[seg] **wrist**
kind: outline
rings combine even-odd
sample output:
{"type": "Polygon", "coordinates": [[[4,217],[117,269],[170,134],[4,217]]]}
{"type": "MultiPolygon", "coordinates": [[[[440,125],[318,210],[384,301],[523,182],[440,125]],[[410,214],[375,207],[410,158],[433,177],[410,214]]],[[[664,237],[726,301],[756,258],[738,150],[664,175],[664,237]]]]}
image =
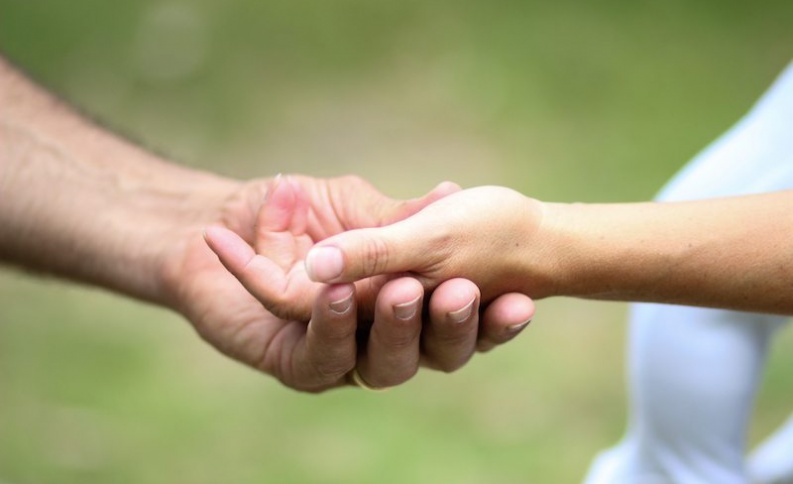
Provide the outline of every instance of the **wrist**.
{"type": "MultiPolygon", "coordinates": [[[[183,313],[185,279],[196,268],[187,266],[193,260],[187,255],[196,252],[206,252],[206,258],[198,258],[206,263],[217,263],[216,258],[204,243],[203,234],[205,227],[215,224],[227,226],[228,214],[239,209],[240,205],[245,203],[240,198],[245,183],[201,172],[190,172],[178,188],[169,187],[170,196],[166,197],[172,200],[167,211],[159,210],[157,222],[150,225],[149,229],[139,240],[139,246],[149,247],[154,287],[150,301],[183,313]]],[[[159,207],[155,203],[154,210],[159,207]]]]}
{"type": "Polygon", "coordinates": [[[559,203],[541,202],[543,218],[536,237],[536,244],[539,254],[534,259],[535,269],[542,286],[534,297],[561,296],[584,296],[591,291],[590,282],[595,278],[596,266],[591,248],[587,247],[593,235],[587,222],[591,214],[586,213],[588,206],[577,203],[559,203]]]}
{"type": "Polygon", "coordinates": [[[501,189],[501,194],[488,197],[497,203],[490,219],[483,222],[483,227],[491,240],[497,241],[496,245],[491,247],[488,254],[483,254],[478,258],[488,263],[483,268],[485,274],[490,274],[498,280],[489,280],[485,277],[485,286],[491,285],[499,291],[519,292],[538,299],[559,294],[560,275],[559,270],[563,253],[557,246],[557,228],[554,222],[556,206],[527,196],[510,189],[501,189]]]}
{"type": "Polygon", "coordinates": [[[647,222],[654,219],[653,204],[594,204],[574,203],[570,204],[548,204],[548,224],[551,243],[550,258],[556,262],[557,295],[608,300],[623,300],[633,292],[651,290],[654,275],[668,269],[668,261],[672,260],[674,247],[655,246],[655,241],[662,240],[667,234],[662,225],[647,222]]]}
{"type": "Polygon", "coordinates": [[[171,164],[88,121],[29,81],[0,59],[0,136],[3,140],[3,167],[0,171],[0,190],[10,203],[0,203],[0,260],[28,269],[94,285],[146,300],[165,304],[167,300],[166,262],[189,240],[200,237],[202,226],[219,221],[222,204],[240,185],[223,178],[171,164]]]}

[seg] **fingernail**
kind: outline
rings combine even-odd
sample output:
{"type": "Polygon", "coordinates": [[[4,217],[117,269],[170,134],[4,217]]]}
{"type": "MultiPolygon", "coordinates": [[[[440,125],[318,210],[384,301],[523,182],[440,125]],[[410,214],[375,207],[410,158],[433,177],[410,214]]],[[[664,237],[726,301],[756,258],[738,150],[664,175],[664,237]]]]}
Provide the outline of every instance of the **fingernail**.
{"type": "Polygon", "coordinates": [[[309,277],[312,281],[319,282],[329,282],[334,280],[342,274],[343,268],[343,257],[341,251],[335,247],[318,247],[310,250],[306,258],[306,270],[309,277]]]}
{"type": "Polygon", "coordinates": [[[417,311],[418,307],[418,303],[422,296],[418,296],[417,298],[412,301],[400,304],[394,305],[393,309],[394,311],[394,315],[397,319],[404,320],[408,320],[414,317],[417,311]]]}
{"type": "Polygon", "coordinates": [[[476,298],[473,298],[467,305],[460,309],[455,311],[449,312],[448,316],[450,320],[456,323],[461,323],[467,321],[470,317],[472,313],[472,309],[476,298]]]}
{"type": "Polygon", "coordinates": [[[332,302],[329,305],[330,310],[335,313],[340,315],[348,312],[352,306],[353,296],[351,291],[347,296],[332,302]]]}
{"type": "Polygon", "coordinates": [[[528,321],[521,323],[513,325],[507,327],[507,332],[511,334],[515,334],[519,332],[523,329],[530,323],[531,323],[531,320],[528,320],[528,321]]]}

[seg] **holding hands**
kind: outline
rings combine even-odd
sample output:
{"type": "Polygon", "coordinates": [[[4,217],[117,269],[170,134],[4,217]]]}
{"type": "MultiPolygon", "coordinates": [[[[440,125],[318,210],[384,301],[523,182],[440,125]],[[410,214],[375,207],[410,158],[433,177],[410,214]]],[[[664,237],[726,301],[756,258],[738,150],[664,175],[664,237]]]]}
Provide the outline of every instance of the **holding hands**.
{"type": "Polygon", "coordinates": [[[298,177],[239,181],[174,164],[127,141],[89,121],[36,85],[0,57],[0,136],[4,148],[0,157],[0,184],[5,202],[0,205],[0,262],[100,287],[173,309],[186,317],[205,340],[227,355],[268,374],[296,390],[319,391],[345,385],[353,375],[375,387],[396,385],[411,378],[420,364],[450,372],[464,364],[477,349],[484,350],[511,339],[534,312],[532,300],[513,293],[484,306],[477,285],[465,279],[453,278],[425,293],[425,287],[413,277],[371,277],[358,283],[320,284],[309,280],[303,260],[313,245],[345,231],[387,225],[416,214],[426,206],[459,190],[454,184],[442,184],[420,199],[402,202],[385,197],[356,176],[327,180],[298,177]]]}
{"type": "Polygon", "coordinates": [[[473,353],[510,340],[534,314],[532,298],[556,295],[705,306],[793,315],[793,265],[791,212],[793,191],[675,203],[565,204],[542,203],[505,188],[483,187],[462,191],[453,184],[442,184],[423,197],[403,202],[388,199],[356,176],[329,180],[295,177],[242,182],[176,165],[142,149],[88,121],[30,81],[0,57],[0,134],[6,148],[0,161],[5,204],[0,204],[0,262],[96,286],[180,311],[215,348],[298,389],[315,392],[347,384],[352,371],[373,386],[390,386],[406,381],[423,365],[451,372],[465,363],[473,353]]]}
{"type": "MultiPolygon", "coordinates": [[[[528,260],[541,258],[541,253],[531,240],[541,223],[544,206],[509,189],[498,187],[482,187],[463,191],[451,184],[441,184],[423,198],[394,205],[389,214],[367,211],[366,203],[380,210],[384,205],[382,197],[366,184],[344,194],[326,197],[319,214],[309,201],[316,196],[294,179],[276,181],[260,213],[255,242],[252,246],[231,231],[213,227],[207,230],[206,240],[226,267],[271,311],[285,318],[306,319],[310,313],[311,303],[322,286],[316,282],[335,284],[355,283],[359,315],[370,319],[377,295],[384,288],[409,278],[417,289],[436,291],[435,296],[442,299],[448,286],[461,286],[463,280],[472,281],[482,292],[482,301],[495,303],[485,314],[484,335],[489,334],[491,319],[505,317],[515,324],[528,321],[508,314],[510,301],[514,303],[529,289],[536,293],[542,290],[543,282],[536,278],[527,285],[526,270],[528,260]],[[362,203],[355,203],[356,211],[324,209],[333,206],[333,200],[349,203],[352,192],[362,203]],[[522,248],[537,251],[536,256],[530,258],[522,248]],[[338,213],[344,214],[345,220],[332,219],[338,213]]],[[[397,312],[406,310],[402,306],[393,308],[397,312]]]]}
{"type": "MultiPolygon", "coordinates": [[[[793,231],[774,222],[788,218],[793,196],[790,191],[751,196],[672,203],[584,204],[544,203],[503,187],[481,187],[460,191],[443,184],[422,199],[403,204],[388,217],[369,219],[358,217],[355,224],[336,224],[333,231],[318,231],[311,226],[316,216],[308,208],[299,187],[277,189],[261,213],[269,220],[262,223],[256,249],[223,233],[209,233],[208,241],[225,265],[270,311],[303,318],[309,309],[300,296],[315,294],[325,284],[355,284],[358,306],[367,318],[379,292],[409,279],[417,290],[435,291],[432,298],[447,301],[449,285],[475,284],[487,309],[478,338],[500,342],[490,328],[503,326],[493,321],[520,323],[514,312],[529,315],[518,298],[561,295],[608,300],[659,302],[793,315],[793,305],[788,295],[790,252],[778,249],[788,244],[793,231]]],[[[421,335],[435,334],[429,327],[421,335]]]]}
{"type": "MultiPolygon", "coordinates": [[[[205,240],[231,274],[225,271],[213,256],[203,260],[204,270],[195,272],[203,279],[202,292],[191,296],[188,308],[203,300],[208,309],[190,316],[204,337],[229,354],[271,374],[292,387],[315,391],[346,384],[349,372],[354,369],[372,387],[392,386],[410,379],[421,365],[451,372],[466,363],[477,349],[487,350],[514,337],[533,315],[533,302],[522,294],[506,294],[483,306],[479,289],[473,282],[453,276],[428,288],[415,278],[399,275],[380,275],[353,283],[343,282],[326,285],[313,282],[306,271],[305,257],[315,244],[349,230],[381,226],[404,219],[459,190],[456,186],[445,182],[420,199],[401,202],[389,199],[357,177],[322,180],[291,176],[260,183],[228,207],[219,224],[206,228],[205,240]],[[245,287],[231,292],[234,276],[245,287]],[[233,312],[238,323],[230,325],[227,319],[233,312]]],[[[210,254],[205,245],[194,249],[210,254]]]]}

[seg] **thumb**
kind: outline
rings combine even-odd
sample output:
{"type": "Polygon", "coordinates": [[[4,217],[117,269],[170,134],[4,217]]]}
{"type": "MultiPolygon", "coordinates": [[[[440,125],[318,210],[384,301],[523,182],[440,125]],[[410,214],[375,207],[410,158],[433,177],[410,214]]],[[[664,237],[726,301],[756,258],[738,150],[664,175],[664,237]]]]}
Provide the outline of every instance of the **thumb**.
{"type": "Polygon", "coordinates": [[[268,183],[266,196],[259,210],[256,225],[259,232],[281,232],[290,230],[296,233],[303,233],[307,224],[308,206],[299,184],[290,177],[279,174],[273,180],[268,183]]]}
{"type": "Polygon", "coordinates": [[[327,283],[351,282],[381,274],[398,273],[422,270],[424,263],[425,253],[418,249],[421,243],[415,235],[422,232],[417,230],[416,223],[409,219],[392,225],[378,228],[368,228],[348,231],[326,239],[312,248],[306,256],[306,271],[311,281],[327,283]]]}

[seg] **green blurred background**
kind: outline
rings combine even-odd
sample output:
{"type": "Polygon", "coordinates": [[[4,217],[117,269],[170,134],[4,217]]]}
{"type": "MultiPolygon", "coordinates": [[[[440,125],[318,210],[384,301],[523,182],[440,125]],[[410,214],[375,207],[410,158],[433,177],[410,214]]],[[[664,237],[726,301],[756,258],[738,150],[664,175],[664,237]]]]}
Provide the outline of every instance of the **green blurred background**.
{"type": "MultiPolygon", "coordinates": [[[[393,196],[414,196],[447,178],[465,185],[503,184],[540,198],[559,201],[627,201],[648,199],[678,167],[739,118],[793,56],[793,2],[685,1],[646,2],[353,0],[321,1],[88,1],[0,0],[0,48],[38,80],[118,131],[185,164],[241,178],[295,172],[323,175],[359,173],[393,196]]],[[[482,356],[454,375],[424,372],[408,384],[382,395],[342,389],[319,396],[301,395],[222,357],[199,340],[179,316],[103,293],[5,270],[0,272],[0,481],[11,483],[161,483],[578,482],[595,452],[619,439],[625,420],[623,353],[625,305],[573,300],[541,301],[533,325],[514,343],[482,356]]],[[[779,423],[793,406],[793,338],[786,330],[775,343],[751,435],[752,443],[779,423]]]]}

